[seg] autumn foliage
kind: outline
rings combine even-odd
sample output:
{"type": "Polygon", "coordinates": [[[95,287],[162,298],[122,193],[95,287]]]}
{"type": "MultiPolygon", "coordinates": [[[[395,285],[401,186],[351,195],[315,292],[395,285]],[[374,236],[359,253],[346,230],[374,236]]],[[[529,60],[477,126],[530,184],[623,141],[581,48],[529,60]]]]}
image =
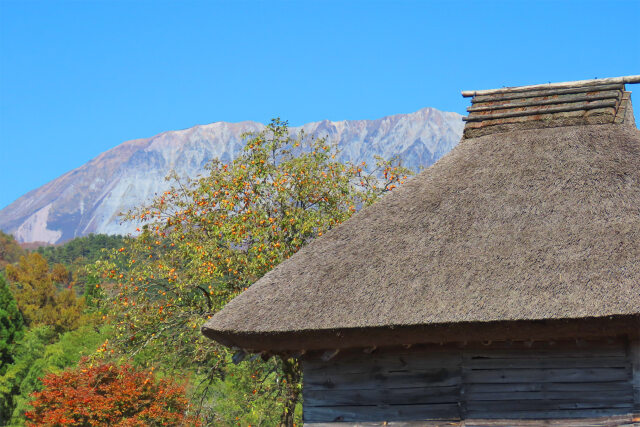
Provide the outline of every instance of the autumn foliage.
{"type": "MultiPolygon", "coordinates": [[[[149,205],[129,213],[127,220],[141,224],[139,237],[117,251],[119,260],[105,272],[104,278],[114,283],[112,290],[114,313],[124,339],[131,346],[148,345],[150,339],[172,344],[184,339],[185,330],[194,330],[192,341],[203,339],[198,329],[206,319],[279,263],[293,255],[303,245],[346,220],[359,208],[370,204],[384,193],[390,191],[407,178],[405,169],[381,160],[373,172],[365,172],[365,163],[345,164],[336,160],[337,148],[323,139],[290,134],[287,123],[275,118],[263,132],[247,135],[247,145],[230,165],[214,161],[208,167],[207,175],[183,182],[174,176],[175,187],[158,197],[149,205]]],[[[210,341],[206,340],[203,347],[210,348],[210,341]]]]}
{"type": "Polygon", "coordinates": [[[369,205],[382,195],[402,184],[410,173],[397,162],[379,159],[376,165],[344,163],[340,161],[338,148],[325,139],[291,132],[286,122],[274,118],[261,132],[245,135],[246,145],[231,163],[212,161],[203,176],[185,179],[172,175],[173,188],[157,196],[150,204],[130,212],[126,219],[137,225],[139,235],[117,250],[110,261],[103,265],[103,281],[100,285],[112,308],[107,317],[116,327],[114,343],[120,354],[150,360],[155,364],[183,368],[194,373],[193,383],[204,384],[193,393],[213,409],[207,421],[222,425],[235,424],[292,425],[300,399],[300,370],[296,360],[286,359],[261,365],[259,361],[250,362],[244,373],[251,376],[252,382],[236,381],[227,365],[232,360],[227,351],[200,334],[200,327],[229,301],[281,262],[295,254],[302,246],[348,219],[359,209],[369,205]],[[236,387],[221,397],[213,388],[224,388],[232,382],[236,387]],[[254,375],[257,370],[265,374],[254,375]]]}
{"type": "Polygon", "coordinates": [[[57,374],[49,374],[42,380],[44,387],[42,391],[33,393],[32,410],[26,413],[29,426],[57,426],[61,425],[78,426],[129,426],[198,425],[195,418],[185,416],[188,406],[184,388],[165,379],[157,380],[151,371],[138,370],[129,365],[102,364],[92,367],[84,361],[76,368],[57,374]]]}
{"type": "Polygon", "coordinates": [[[51,268],[46,258],[34,252],[20,257],[18,263],[7,265],[6,270],[7,277],[12,284],[12,290],[19,309],[27,325],[32,326],[48,325],[54,328],[58,333],[76,329],[86,320],[83,314],[85,303],[83,298],[78,298],[73,290],[69,286],[69,273],[62,264],[54,264],[51,268]]]}

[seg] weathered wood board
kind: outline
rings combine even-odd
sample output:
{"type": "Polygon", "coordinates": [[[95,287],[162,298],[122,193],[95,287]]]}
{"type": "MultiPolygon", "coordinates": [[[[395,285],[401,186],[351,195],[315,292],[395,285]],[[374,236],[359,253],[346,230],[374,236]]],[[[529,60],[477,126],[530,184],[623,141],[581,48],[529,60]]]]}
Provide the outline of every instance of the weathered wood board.
{"type": "Polygon", "coordinates": [[[315,359],[304,360],[304,423],[363,422],[405,422],[426,421],[456,423],[466,419],[562,419],[617,416],[637,411],[640,392],[640,362],[631,363],[640,356],[637,343],[623,339],[597,341],[576,341],[558,342],[471,344],[461,348],[441,347],[387,350],[379,350],[371,354],[353,351],[326,362],[315,359]]]}
{"type": "Polygon", "coordinates": [[[634,411],[640,416],[640,339],[636,339],[631,342],[629,348],[630,357],[632,362],[633,368],[633,375],[632,379],[634,399],[634,411]]]}

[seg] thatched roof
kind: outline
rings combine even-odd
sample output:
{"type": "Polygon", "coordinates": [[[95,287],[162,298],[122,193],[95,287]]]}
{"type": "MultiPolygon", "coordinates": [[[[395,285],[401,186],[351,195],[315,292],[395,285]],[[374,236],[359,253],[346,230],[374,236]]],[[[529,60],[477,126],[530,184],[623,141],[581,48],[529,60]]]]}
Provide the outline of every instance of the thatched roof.
{"type": "Polygon", "coordinates": [[[440,330],[440,337],[457,333],[456,325],[515,325],[533,321],[568,321],[616,317],[624,322],[640,320],[640,132],[634,126],[606,124],[513,131],[466,139],[433,166],[307,246],[271,271],[207,322],[202,333],[225,344],[257,350],[290,349],[329,346],[346,339],[341,345],[380,345],[400,330],[440,330]],[[325,342],[312,343],[313,336],[324,337],[325,342]]]}

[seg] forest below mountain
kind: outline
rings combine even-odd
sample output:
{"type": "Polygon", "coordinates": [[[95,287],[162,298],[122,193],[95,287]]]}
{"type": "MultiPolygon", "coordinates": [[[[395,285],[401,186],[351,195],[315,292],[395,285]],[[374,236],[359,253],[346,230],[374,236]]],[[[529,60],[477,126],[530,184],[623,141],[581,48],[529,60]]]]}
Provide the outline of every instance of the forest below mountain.
{"type": "Polygon", "coordinates": [[[324,139],[291,134],[286,123],[275,119],[264,129],[247,136],[242,152],[231,162],[211,161],[201,177],[184,181],[174,175],[172,187],[149,203],[136,207],[123,219],[138,224],[136,237],[93,235],[77,238],[62,245],[23,250],[9,234],[0,234],[0,419],[3,425],[270,425],[294,426],[301,423],[301,372],[296,358],[254,355],[247,358],[203,337],[199,328],[228,302],[279,263],[292,256],[301,247],[408,180],[410,172],[393,159],[377,158],[375,165],[339,161],[337,148],[324,139]]]}

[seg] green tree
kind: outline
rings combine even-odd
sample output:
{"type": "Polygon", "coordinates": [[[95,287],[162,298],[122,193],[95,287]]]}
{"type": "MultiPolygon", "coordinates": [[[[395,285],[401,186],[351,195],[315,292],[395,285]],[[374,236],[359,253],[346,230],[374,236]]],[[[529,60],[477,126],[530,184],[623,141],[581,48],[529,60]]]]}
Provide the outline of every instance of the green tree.
{"type": "MultiPolygon", "coordinates": [[[[199,328],[205,320],[276,265],[294,254],[302,245],[349,218],[358,208],[371,203],[381,194],[391,190],[406,178],[407,171],[396,164],[380,160],[375,171],[365,172],[366,165],[343,164],[335,160],[338,150],[324,139],[306,137],[303,133],[292,138],[286,122],[275,119],[260,133],[248,135],[245,149],[231,164],[211,163],[205,176],[183,182],[174,176],[175,185],[148,206],[129,214],[128,219],[142,223],[140,236],[118,252],[104,276],[113,282],[105,292],[112,295],[113,317],[117,324],[120,349],[126,354],[138,354],[148,347],[166,349],[187,366],[210,370],[225,379],[228,352],[200,336],[199,328]]],[[[295,359],[282,359],[276,365],[272,377],[278,388],[252,386],[251,395],[267,393],[274,397],[271,411],[279,411],[282,424],[292,425],[295,408],[299,400],[300,373],[295,359]]]]}
{"type": "Polygon", "coordinates": [[[4,275],[0,274],[0,376],[6,371],[6,365],[11,363],[13,359],[11,352],[14,342],[21,338],[23,327],[23,320],[18,308],[15,300],[8,286],[4,275]]]}
{"type": "Polygon", "coordinates": [[[46,346],[54,342],[58,335],[49,326],[41,326],[26,331],[23,338],[17,343],[14,349],[13,356],[14,362],[7,367],[3,375],[0,375],[0,425],[6,425],[11,418],[14,408],[27,396],[30,391],[30,386],[26,385],[23,388],[23,382],[28,375],[31,368],[34,362],[43,356],[46,346]]]}
{"type": "MultiPolygon", "coordinates": [[[[272,426],[279,425],[282,421],[282,409],[287,402],[288,396],[284,393],[287,389],[282,387],[282,360],[278,358],[271,358],[264,363],[260,358],[246,360],[238,364],[233,364],[230,354],[225,362],[224,376],[214,378],[212,383],[203,383],[210,387],[210,397],[211,407],[208,411],[214,414],[211,421],[215,425],[232,425],[236,424],[258,426],[272,426]]],[[[299,416],[301,412],[301,401],[296,406],[299,423],[299,416]]],[[[292,413],[296,413],[295,409],[292,413]]]]}
{"type": "Polygon", "coordinates": [[[80,260],[80,264],[87,264],[92,263],[104,257],[106,251],[122,247],[127,238],[119,235],[89,234],[89,235],[75,238],[61,245],[54,246],[38,247],[37,252],[47,259],[50,264],[60,263],[69,267],[80,260]]]}

